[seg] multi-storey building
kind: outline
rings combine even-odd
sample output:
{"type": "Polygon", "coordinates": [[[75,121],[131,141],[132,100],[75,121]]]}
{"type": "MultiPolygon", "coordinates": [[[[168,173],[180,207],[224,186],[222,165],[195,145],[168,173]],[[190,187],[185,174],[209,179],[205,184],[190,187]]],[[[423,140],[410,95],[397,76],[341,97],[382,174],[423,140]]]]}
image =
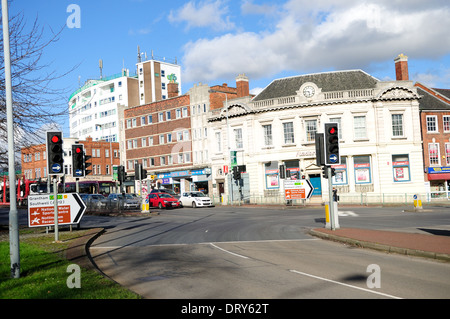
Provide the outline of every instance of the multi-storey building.
{"type": "Polygon", "coordinates": [[[136,74],[130,74],[129,70],[125,69],[120,73],[94,80],[89,80],[69,97],[70,136],[81,140],[90,137],[95,141],[106,140],[104,141],[120,142],[121,163],[124,164],[126,160],[125,156],[123,126],[123,109],[166,99],[171,95],[169,84],[171,80],[180,83],[181,79],[181,67],[174,62],[158,61],[152,58],[148,60],[139,55],[136,74]]]}
{"type": "Polygon", "coordinates": [[[450,90],[444,89],[430,88],[420,83],[416,83],[417,91],[421,97],[420,102],[421,123],[422,131],[424,161],[425,181],[427,192],[431,194],[432,198],[450,198],[450,102],[450,90]]]}
{"type": "MultiPolygon", "coordinates": [[[[315,132],[323,132],[323,123],[335,122],[339,123],[341,164],[336,166],[336,174],[331,180],[343,199],[353,197],[360,199],[362,194],[366,197],[373,194],[392,194],[421,193],[425,192],[423,177],[422,144],[420,131],[419,98],[413,83],[404,76],[407,63],[406,57],[402,56],[395,60],[399,71],[397,81],[381,81],[360,70],[341,71],[302,75],[274,80],[252,100],[238,99],[229,101],[220,109],[212,110],[208,119],[211,139],[208,150],[212,155],[212,183],[222,183],[226,180],[222,174],[223,167],[230,164],[230,150],[237,153],[237,163],[245,165],[247,182],[244,180],[244,195],[260,198],[283,197],[283,185],[279,175],[279,166],[283,163],[293,179],[304,175],[314,185],[314,195],[321,200],[327,200],[328,183],[321,175],[321,169],[316,165],[315,132]]],[[[233,188],[233,198],[236,198],[236,188],[233,188]]],[[[229,192],[229,187],[225,187],[225,193],[229,192]]]]}
{"type": "MultiPolygon", "coordinates": [[[[126,152],[126,170],[128,175],[134,175],[135,165],[139,163],[147,170],[148,174],[154,175],[158,174],[158,179],[154,181],[162,185],[171,185],[170,188],[185,189],[185,178],[187,174],[185,170],[192,167],[192,159],[191,128],[189,104],[189,95],[178,95],[176,88],[171,89],[174,95],[170,95],[167,99],[135,107],[124,109],[124,140],[126,152]],[[180,172],[178,174],[172,173],[175,169],[180,172]]],[[[177,86],[177,83],[170,83],[169,86],[177,86]]],[[[133,183],[126,186],[133,187],[133,183]]]]}

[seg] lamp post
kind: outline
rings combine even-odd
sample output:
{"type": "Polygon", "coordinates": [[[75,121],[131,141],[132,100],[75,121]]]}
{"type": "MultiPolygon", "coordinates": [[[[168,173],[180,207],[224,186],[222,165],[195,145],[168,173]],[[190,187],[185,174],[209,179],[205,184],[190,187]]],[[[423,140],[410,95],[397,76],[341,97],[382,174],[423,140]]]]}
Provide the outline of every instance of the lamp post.
{"type": "Polygon", "coordinates": [[[231,161],[231,157],[230,136],[230,130],[228,116],[228,105],[227,94],[228,93],[214,90],[209,90],[209,93],[217,93],[224,94],[225,96],[226,117],[227,131],[227,145],[228,147],[229,165],[230,163],[228,173],[230,177],[229,180],[228,195],[230,206],[233,198],[232,193],[232,189],[231,161]]]}

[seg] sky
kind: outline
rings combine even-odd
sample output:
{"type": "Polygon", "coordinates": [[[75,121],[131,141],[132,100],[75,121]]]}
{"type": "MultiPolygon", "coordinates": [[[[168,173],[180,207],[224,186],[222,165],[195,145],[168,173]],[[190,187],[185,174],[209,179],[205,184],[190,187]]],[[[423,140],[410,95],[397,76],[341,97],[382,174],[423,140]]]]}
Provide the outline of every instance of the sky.
{"type": "MultiPolygon", "coordinates": [[[[125,67],[135,74],[138,50],[157,57],[172,60],[176,58],[182,69],[181,90],[184,94],[198,82],[214,85],[225,83],[234,87],[237,74],[245,73],[249,77],[250,91],[256,94],[276,79],[296,75],[341,70],[360,69],[381,80],[395,80],[394,59],[402,53],[408,56],[410,80],[437,88],[450,88],[450,1],[446,0],[269,0],[265,1],[249,0],[234,1],[228,0],[157,1],[153,0],[13,0],[10,7],[10,16],[21,12],[30,26],[36,18],[48,38],[54,32],[63,28],[59,40],[45,49],[43,59],[52,71],[62,74],[76,66],[69,74],[53,82],[56,88],[67,89],[67,97],[62,99],[61,108],[67,107],[68,96],[87,80],[100,77],[99,60],[103,59],[103,76],[119,73],[125,67]]],[[[69,116],[61,124],[65,136],[69,135],[69,116]]]]}

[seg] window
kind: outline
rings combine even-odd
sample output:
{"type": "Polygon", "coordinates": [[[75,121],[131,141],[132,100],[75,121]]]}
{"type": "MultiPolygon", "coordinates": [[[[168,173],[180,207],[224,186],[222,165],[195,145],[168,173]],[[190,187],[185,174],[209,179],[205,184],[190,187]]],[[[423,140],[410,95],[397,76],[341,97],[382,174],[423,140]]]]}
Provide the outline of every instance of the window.
{"type": "Polygon", "coordinates": [[[149,146],[152,146],[153,144],[153,137],[151,137],[153,136],[149,137],[149,146]]]}
{"type": "Polygon", "coordinates": [[[393,177],[394,182],[399,182],[410,181],[409,157],[408,155],[407,155],[392,155],[393,177]]]}
{"type": "Polygon", "coordinates": [[[190,153],[186,153],[184,154],[185,156],[185,162],[187,163],[191,162],[190,155],[190,153]]]}
{"type": "Polygon", "coordinates": [[[404,136],[403,135],[403,114],[392,114],[392,133],[394,137],[404,136]]]}
{"type": "Polygon", "coordinates": [[[147,117],[143,116],[141,118],[141,125],[145,125],[146,123],[146,118],[147,117]]]}
{"type": "Polygon", "coordinates": [[[183,133],[181,132],[177,132],[177,141],[182,141],[183,139],[183,133]]]}
{"type": "Polygon", "coordinates": [[[288,123],[283,123],[284,139],[284,143],[287,144],[293,144],[294,142],[294,135],[293,122],[286,122],[288,123]]]}
{"type": "Polygon", "coordinates": [[[168,133],[167,136],[167,143],[171,143],[172,141],[172,133],[168,133]]]}
{"type": "Polygon", "coordinates": [[[137,125],[137,123],[136,118],[133,118],[132,121],[132,127],[136,127],[137,125]]]}
{"type": "Polygon", "coordinates": [[[127,142],[127,149],[132,149],[132,142],[133,141],[129,140],[127,142]]]}
{"type": "Polygon", "coordinates": [[[307,142],[311,142],[315,141],[315,134],[317,130],[317,120],[307,120],[305,121],[306,133],[306,138],[307,142]]]}
{"type": "Polygon", "coordinates": [[[148,124],[151,124],[152,122],[152,115],[148,115],[147,119],[148,117],[148,124]]]}
{"type": "Polygon", "coordinates": [[[166,120],[170,120],[171,118],[171,113],[172,112],[168,111],[166,113],[166,120]]]}
{"type": "Polygon", "coordinates": [[[176,117],[177,119],[181,118],[182,115],[181,110],[182,109],[176,109],[176,117]]]}
{"type": "Polygon", "coordinates": [[[168,155],[168,164],[171,165],[173,164],[173,159],[172,155],[168,155]]]}
{"type": "Polygon", "coordinates": [[[337,123],[338,125],[338,137],[341,141],[342,137],[342,133],[341,129],[342,127],[341,122],[341,118],[337,117],[333,118],[331,118],[328,120],[332,123],[337,123]]]}
{"type": "MultiPolygon", "coordinates": [[[[132,123],[131,125],[131,119],[127,119],[126,122],[126,126],[127,128],[131,128],[132,126],[131,127],[132,123]]],[[[97,125],[96,129],[96,131],[98,127],[97,125]]]]}
{"type": "Polygon", "coordinates": [[[160,135],[159,138],[159,144],[164,144],[164,135],[160,135]]]}
{"type": "Polygon", "coordinates": [[[179,154],[178,155],[178,163],[183,163],[183,154],[181,153],[179,154]]]}
{"type": "Polygon", "coordinates": [[[217,147],[216,150],[218,152],[222,152],[221,134],[221,132],[215,132],[215,138],[217,147]]]}
{"type": "Polygon", "coordinates": [[[110,175],[110,166],[108,165],[106,165],[106,175],[110,175]]]}
{"type": "Polygon", "coordinates": [[[163,156],[161,157],[160,158],[160,164],[161,166],[166,165],[166,160],[164,156],[163,156]]]}
{"type": "Polygon", "coordinates": [[[187,107],[183,107],[182,111],[182,115],[183,117],[187,117],[188,115],[188,108],[187,107]]]}
{"type": "Polygon", "coordinates": [[[450,115],[444,115],[443,118],[443,122],[444,132],[450,132],[450,115]]]}
{"type": "Polygon", "coordinates": [[[264,145],[267,146],[271,146],[273,142],[272,137],[272,125],[270,124],[266,125],[263,125],[264,141],[264,145]]]}
{"type": "Polygon", "coordinates": [[[446,162],[446,166],[450,166],[450,143],[445,143],[445,152],[446,162]]]}
{"type": "Polygon", "coordinates": [[[428,133],[433,132],[438,132],[437,127],[437,116],[426,116],[426,120],[427,130],[428,133]]]}
{"type": "Polygon", "coordinates": [[[366,117],[364,116],[355,116],[354,119],[354,135],[355,139],[365,139],[367,138],[366,129],[366,117]]]}
{"type": "Polygon", "coordinates": [[[189,136],[189,132],[190,131],[186,130],[183,132],[183,136],[184,140],[188,141],[190,139],[189,136]]]}
{"type": "Polygon", "coordinates": [[[105,149],[105,157],[108,158],[109,156],[109,149],[105,149]]]}
{"type": "Polygon", "coordinates": [[[356,156],[353,158],[354,162],[355,182],[357,184],[364,184],[371,183],[370,162],[370,156],[356,156]]]}
{"type": "Polygon", "coordinates": [[[137,139],[133,139],[133,148],[137,148],[138,147],[137,143],[137,139]]]}
{"type": "Polygon", "coordinates": [[[147,145],[146,146],[147,142],[146,144],[147,140],[147,138],[142,138],[141,141],[141,145],[142,147],[146,147],[147,145]]]}
{"type": "Polygon", "coordinates": [[[164,121],[164,113],[159,113],[158,116],[158,121],[160,122],[164,121]]]}
{"type": "Polygon", "coordinates": [[[279,173],[278,162],[276,161],[271,161],[273,162],[265,163],[265,171],[266,189],[275,189],[279,188],[279,173]]]}
{"type": "Polygon", "coordinates": [[[338,165],[332,165],[332,168],[336,169],[335,170],[335,174],[332,178],[332,184],[335,185],[344,185],[348,184],[347,177],[347,157],[343,156],[341,156],[341,163],[338,165]]]}
{"type": "Polygon", "coordinates": [[[432,165],[437,166],[435,165],[439,166],[440,165],[439,154],[439,144],[437,143],[429,143],[428,146],[429,160],[430,166],[432,165]]]}
{"type": "Polygon", "coordinates": [[[242,129],[240,128],[236,129],[234,129],[235,145],[236,148],[238,149],[242,149],[243,147],[242,133],[242,129]]]}
{"type": "Polygon", "coordinates": [[[130,170],[134,169],[134,161],[132,160],[128,160],[128,169],[130,170]]]}

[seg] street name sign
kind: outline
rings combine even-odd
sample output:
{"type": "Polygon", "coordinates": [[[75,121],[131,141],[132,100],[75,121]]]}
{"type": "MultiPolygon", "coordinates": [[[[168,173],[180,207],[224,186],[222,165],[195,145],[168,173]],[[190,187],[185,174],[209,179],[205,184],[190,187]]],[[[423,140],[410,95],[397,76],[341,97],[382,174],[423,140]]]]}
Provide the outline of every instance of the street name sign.
{"type": "MultiPolygon", "coordinates": [[[[29,227],[37,227],[50,226],[55,224],[54,209],[54,194],[47,194],[43,195],[30,195],[28,198],[28,223],[29,227]]],[[[61,194],[57,194],[58,206],[58,225],[62,225],[75,224],[79,223],[86,209],[86,206],[82,200],[78,193],[63,193],[61,194]]]]}
{"type": "Polygon", "coordinates": [[[312,195],[313,189],[312,185],[309,180],[303,179],[299,179],[301,180],[284,180],[285,200],[305,199],[309,199],[312,195]]]}

